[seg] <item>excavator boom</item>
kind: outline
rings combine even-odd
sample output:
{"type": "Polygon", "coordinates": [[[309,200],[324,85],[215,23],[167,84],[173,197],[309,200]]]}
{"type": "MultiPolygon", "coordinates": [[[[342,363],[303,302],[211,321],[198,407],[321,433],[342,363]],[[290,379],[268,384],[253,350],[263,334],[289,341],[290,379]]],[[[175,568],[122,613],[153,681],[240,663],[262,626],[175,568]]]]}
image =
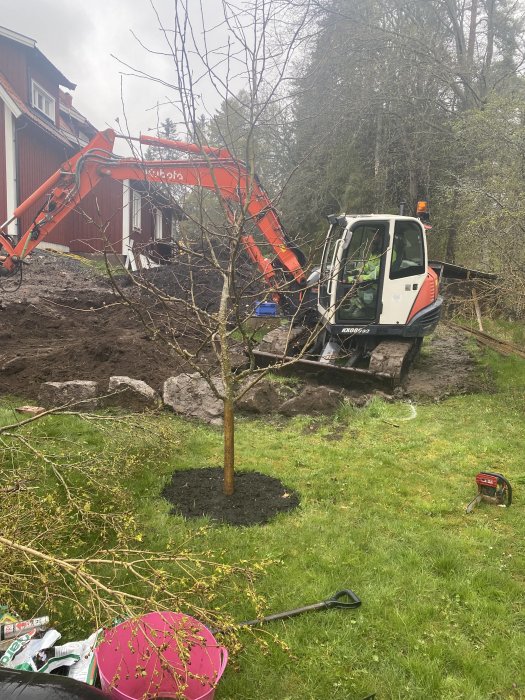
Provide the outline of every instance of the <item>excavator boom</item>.
{"type": "Polygon", "coordinates": [[[53,229],[104,178],[193,186],[215,191],[225,205],[225,210],[231,221],[235,221],[234,205],[240,205],[243,215],[241,226],[246,222],[252,222],[276,255],[273,261],[264,256],[253,234],[240,230],[240,238],[250,258],[258,267],[267,283],[273,288],[277,287],[276,268],[281,268],[287,276],[290,290],[300,290],[305,286],[304,256],[288,239],[269,197],[255,177],[250,175],[245,165],[232,157],[227,150],[204,147],[179,141],[140,136],[141,144],[160,146],[189,154],[186,159],[150,160],[119,157],[112,153],[115,135],[111,129],[97,134],[87,146],[66,162],[44,183],[14,211],[13,217],[0,228],[0,243],[5,252],[1,270],[6,273],[12,272],[29,253],[50,234],[53,229]],[[24,233],[15,245],[1,232],[10,222],[19,217],[30,207],[45,196],[45,202],[30,228],[24,233]]]}

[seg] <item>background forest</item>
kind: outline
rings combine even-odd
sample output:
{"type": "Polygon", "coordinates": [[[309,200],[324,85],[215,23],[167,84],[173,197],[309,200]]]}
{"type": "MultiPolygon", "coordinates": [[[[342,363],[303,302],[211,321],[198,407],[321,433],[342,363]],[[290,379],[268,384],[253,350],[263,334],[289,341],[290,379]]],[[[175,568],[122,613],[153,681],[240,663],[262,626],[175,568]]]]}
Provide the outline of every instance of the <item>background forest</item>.
{"type": "MultiPolygon", "coordinates": [[[[524,4],[503,0],[299,0],[286,3],[289,35],[265,33],[265,41],[275,41],[282,56],[287,40],[301,45],[286,76],[233,93],[214,117],[194,120],[195,130],[210,143],[227,146],[239,158],[253,164],[269,193],[274,196],[291,237],[316,251],[326,230],[325,215],[336,212],[350,213],[397,212],[401,200],[407,202],[406,213],[414,214],[417,199],[430,199],[433,229],[429,239],[431,257],[499,273],[505,314],[520,319],[525,313],[525,258],[522,247],[525,168],[524,4]],[[295,32],[300,20],[301,36],[295,32]]],[[[169,121],[163,125],[167,134],[176,126],[169,121]]]]}

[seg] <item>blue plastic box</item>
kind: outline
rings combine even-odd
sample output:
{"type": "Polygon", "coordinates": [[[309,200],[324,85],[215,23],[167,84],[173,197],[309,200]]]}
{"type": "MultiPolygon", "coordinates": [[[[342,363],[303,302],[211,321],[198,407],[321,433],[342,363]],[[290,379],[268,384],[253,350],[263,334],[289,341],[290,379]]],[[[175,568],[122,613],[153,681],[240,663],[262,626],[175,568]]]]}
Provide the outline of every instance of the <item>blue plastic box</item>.
{"type": "Polygon", "coordinates": [[[255,305],[255,316],[259,317],[268,316],[274,317],[277,316],[278,309],[277,307],[277,303],[273,302],[257,302],[255,305]]]}

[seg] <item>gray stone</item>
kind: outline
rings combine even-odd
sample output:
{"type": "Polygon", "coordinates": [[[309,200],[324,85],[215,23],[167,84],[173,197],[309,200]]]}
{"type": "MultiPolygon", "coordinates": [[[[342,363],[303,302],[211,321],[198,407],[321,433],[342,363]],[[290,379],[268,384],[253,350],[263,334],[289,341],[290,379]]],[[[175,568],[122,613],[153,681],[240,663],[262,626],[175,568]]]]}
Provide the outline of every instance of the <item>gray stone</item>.
{"type": "MultiPolygon", "coordinates": [[[[181,374],[167,379],[164,384],[163,391],[163,398],[164,404],[171,407],[176,413],[187,416],[197,418],[211,424],[218,425],[222,424],[223,402],[216,397],[206,380],[197,373],[191,374],[181,374]]],[[[212,380],[217,389],[221,387],[221,379],[215,376],[212,380]]]]}
{"type": "Polygon", "coordinates": [[[46,382],[41,385],[38,396],[39,402],[47,408],[61,406],[68,404],[72,404],[72,408],[76,410],[89,410],[97,407],[98,382],[92,381],[74,380],[65,382],[46,382]],[[82,401],[82,403],[75,405],[78,401],[82,401]]]}
{"type": "Polygon", "coordinates": [[[126,376],[110,376],[108,391],[111,395],[104,399],[105,405],[117,406],[136,411],[140,411],[150,409],[157,409],[160,405],[160,398],[155,390],[146,383],[126,376]]]}
{"type": "Polygon", "coordinates": [[[230,361],[232,369],[237,370],[244,369],[249,366],[249,358],[243,347],[239,342],[229,348],[230,354],[230,361]]]}
{"type": "Polygon", "coordinates": [[[299,326],[292,328],[288,325],[273,330],[266,334],[261,340],[256,349],[259,351],[271,353],[279,356],[288,355],[292,355],[301,348],[310,334],[309,330],[305,327],[299,326]]]}
{"type": "Polygon", "coordinates": [[[278,412],[289,417],[300,414],[327,414],[335,412],[341,404],[342,398],[341,394],[335,390],[325,386],[315,386],[311,385],[305,387],[297,396],[290,399],[282,404],[278,412]]]}
{"type": "Polygon", "coordinates": [[[277,410],[282,400],[277,388],[274,383],[266,379],[262,379],[245,394],[237,403],[238,409],[242,411],[260,414],[271,413],[277,410]]]}

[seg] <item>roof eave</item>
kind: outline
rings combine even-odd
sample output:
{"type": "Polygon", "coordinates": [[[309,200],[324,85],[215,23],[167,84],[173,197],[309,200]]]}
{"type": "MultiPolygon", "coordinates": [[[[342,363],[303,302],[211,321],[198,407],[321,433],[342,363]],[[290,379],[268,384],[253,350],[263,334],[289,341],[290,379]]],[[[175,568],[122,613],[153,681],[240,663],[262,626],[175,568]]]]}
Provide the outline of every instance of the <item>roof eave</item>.
{"type": "Polygon", "coordinates": [[[75,90],[76,85],[67,79],[41,51],[35,46],[34,49],[37,54],[42,61],[57,74],[59,81],[59,85],[66,88],[71,90],[75,90]]]}
{"type": "Polygon", "coordinates": [[[33,50],[46,65],[54,71],[58,78],[60,85],[72,90],[76,89],[76,85],[67,79],[61,72],[37,47],[37,42],[31,38],[2,26],[0,26],[0,37],[3,37],[15,42],[33,50]]]}

